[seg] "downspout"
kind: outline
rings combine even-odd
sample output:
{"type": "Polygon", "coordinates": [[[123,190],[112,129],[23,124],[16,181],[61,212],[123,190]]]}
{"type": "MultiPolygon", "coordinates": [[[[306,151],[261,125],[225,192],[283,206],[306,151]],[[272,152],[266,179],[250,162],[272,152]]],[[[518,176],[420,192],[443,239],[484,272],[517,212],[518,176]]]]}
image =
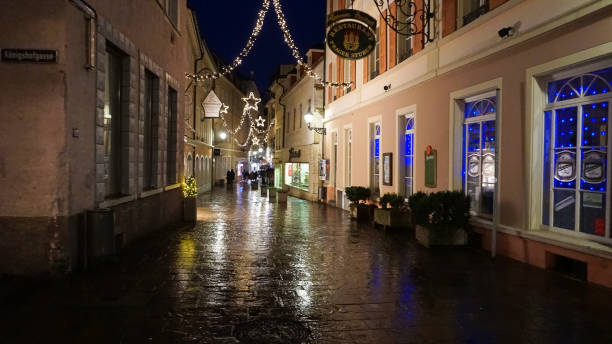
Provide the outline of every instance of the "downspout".
{"type": "Polygon", "coordinates": [[[76,6],[80,10],[84,13],[87,19],[87,32],[88,42],[87,61],[84,67],[88,70],[94,70],[96,67],[96,25],[97,15],[95,10],[88,4],[82,0],[70,0],[72,4],[76,6]]]}
{"type": "Polygon", "coordinates": [[[282,94],[279,98],[279,103],[283,108],[283,115],[282,142],[282,147],[284,150],[285,146],[285,137],[286,129],[285,131],[286,121],[286,105],[282,103],[282,100],[285,95],[286,91],[285,87],[280,83],[278,79],[277,78],[276,83],[283,89],[282,94]]]}

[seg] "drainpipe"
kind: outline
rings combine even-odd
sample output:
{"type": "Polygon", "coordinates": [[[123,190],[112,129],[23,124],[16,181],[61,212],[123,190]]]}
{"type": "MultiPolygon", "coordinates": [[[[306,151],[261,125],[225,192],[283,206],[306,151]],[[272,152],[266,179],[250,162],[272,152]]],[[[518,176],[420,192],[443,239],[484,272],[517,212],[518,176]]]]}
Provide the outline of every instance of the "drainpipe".
{"type": "Polygon", "coordinates": [[[94,70],[96,67],[96,23],[97,15],[95,10],[88,4],[82,0],[70,0],[73,5],[74,5],[85,14],[87,21],[87,37],[88,42],[87,53],[87,61],[84,67],[88,70],[94,70]]]}
{"type": "Polygon", "coordinates": [[[285,135],[286,129],[285,131],[286,119],[286,105],[282,103],[282,99],[284,98],[286,90],[284,86],[280,83],[278,79],[277,78],[276,82],[282,89],[282,94],[279,98],[279,103],[283,108],[283,124],[282,133],[283,131],[282,140],[282,148],[285,148],[285,135]]]}

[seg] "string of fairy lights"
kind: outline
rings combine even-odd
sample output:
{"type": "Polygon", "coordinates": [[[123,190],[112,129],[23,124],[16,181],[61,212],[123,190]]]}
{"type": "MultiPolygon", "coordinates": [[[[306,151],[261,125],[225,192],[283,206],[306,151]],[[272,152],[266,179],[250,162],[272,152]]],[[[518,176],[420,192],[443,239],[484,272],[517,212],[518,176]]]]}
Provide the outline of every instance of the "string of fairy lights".
{"type": "Polygon", "coordinates": [[[253,92],[250,92],[248,97],[242,99],[245,103],[242,114],[241,120],[239,126],[233,129],[228,126],[225,116],[228,112],[229,107],[223,103],[220,113],[224,128],[232,135],[234,135],[243,128],[245,127],[245,123],[248,118],[249,122],[249,131],[247,137],[243,143],[239,142],[237,138],[234,138],[234,141],[239,147],[244,148],[250,145],[261,145],[261,140],[259,137],[263,135],[263,143],[267,145],[268,139],[268,135],[274,125],[274,121],[271,121],[267,128],[265,128],[265,119],[259,115],[258,118],[254,118],[253,112],[257,113],[258,109],[258,105],[261,101],[261,99],[255,97],[253,92]],[[263,129],[259,129],[258,127],[263,127],[263,129]]]}
{"type": "Polygon", "coordinates": [[[221,68],[221,72],[211,72],[207,71],[202,73],[192,74],[186,73],[187,78],[197,82],[201,82],[208,79],[218,79],[220,76],[229,74],[239,66],[242,64],[244,58],[248,56],[258,37],[262,27],[263,27],[265,16],[269,9],[270,0],[264,0],[260,9],[256,23],[245,46],[240,53],[229,66],[224,66],[221,68]]]}
{"type": "Polygon", "coordinates": [[[330,82],[323,80],[323,78],[313,71],[312,67],[307,64],[303,59],[301,55],[292,38],[292,36],[286,22],[284,14],[281,7],[280,0],[273,0],[273,3],[277,17],[278,23],[283,33],[285,43],[288,45],[292,53],[298,64],[303,67],[306,74],[310,77],[314,78],[316,82],[324,86],[338,87],[342,87],[346,88],[351,87],[352,83],[350,82],[342,83],[334,82],[330,82]]]}
{"type": "MultiPolygon", "coordinates": [[[[210,79],[216,79],[221,76],[229,74],[242,64],[243,59],[247,57],[255,43],[263,26],[264,22],[265,16],[269,9],[270,0],[264,0],[261,8],[258,14],[256,24],[245,46],[239,55],[233,61],[229,66],[223,66],[220,72],[212,72],[208,71],[195,74],[186,73],[186,77],[196,82],[201,82],[210,79]]],[[[298,65],[304,68],[305,74],[315,80],[317,84],[324,86],[350,88],[353,82],[334,82],[326,81],[311,68],[304,60],[294,42],[281,7],[280,0],[272,0],[278,23],[283,33],[285,43],[287,44],[298,65]]]]}

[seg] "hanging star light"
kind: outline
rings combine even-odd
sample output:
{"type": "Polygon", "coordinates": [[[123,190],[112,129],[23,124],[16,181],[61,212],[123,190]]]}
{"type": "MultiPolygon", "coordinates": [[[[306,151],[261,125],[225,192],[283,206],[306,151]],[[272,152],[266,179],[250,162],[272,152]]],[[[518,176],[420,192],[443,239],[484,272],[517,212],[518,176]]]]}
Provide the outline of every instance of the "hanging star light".
{"type": "Polygon", "coordinates": [[[260,139],[256,137],[253,137],[252,140],[253,145],[259,145],[260,141],[260,139]]]}
{"type": "Polygon", "coordinates": [[[261,101],[261,99],[255,97],[253,92],[250,92],[248,97],[246,98],[242,98],[242,100],[246,103],[245,107],[245,111],[251,110],[252,109],[256,111],[258,111],[258,105],[261,101]]]}
{"type": "Polygon", "coordinates": [[[222,104],[221,110],[219,112],[220,115],[223,115],[228,114],[229,108],[229,106],[224,104],[222,104]]]}
{"type": "Polygon", "coordinates": [[[260,116],[255,120],[257,126],[259,127],[263,127],[265,124],[265,119],[260,116]]]}

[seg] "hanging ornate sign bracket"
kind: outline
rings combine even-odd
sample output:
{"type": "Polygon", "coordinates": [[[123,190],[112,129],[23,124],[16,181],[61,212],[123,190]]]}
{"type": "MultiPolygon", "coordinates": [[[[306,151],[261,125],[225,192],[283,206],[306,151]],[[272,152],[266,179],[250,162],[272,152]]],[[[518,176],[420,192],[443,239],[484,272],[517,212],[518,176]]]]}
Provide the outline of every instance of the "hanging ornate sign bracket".
{"type": "Polygon", "coordinates": [[[383,13],[385,9],[390,8],[390,0],[372,0],[375,4],[382,18],[388,27],[399,35],[410,36],[421,35],[421,42],[423,49],[427,43],[433,42],[435,34],[431,32],[431,20],[436,16],[431,5],[431,0],[422,0],[422,5],[420,9],[414,0],[395,0],[397,11],[396,15],[391,14],[390,11],[383,13]],[[400,14],[405,19],[400,20],[400,14]],[[420,26],[417,24],[420,20],[420,26]]]}

